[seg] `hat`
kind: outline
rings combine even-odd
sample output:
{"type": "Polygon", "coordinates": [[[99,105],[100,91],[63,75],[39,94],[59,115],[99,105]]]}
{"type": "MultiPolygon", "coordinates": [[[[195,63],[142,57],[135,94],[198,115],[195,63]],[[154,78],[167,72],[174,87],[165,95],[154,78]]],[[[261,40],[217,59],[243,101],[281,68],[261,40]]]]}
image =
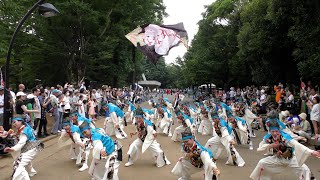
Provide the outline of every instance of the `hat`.
{"type": "Polygon", "coordinates": [[[298,115],[301,119],[306,120],[307,116],[306,113],[302,113],[298,115]]]}
{"type": "Polygon", "coordinates": [[[78,116],[78,112],[76,111],[71,111],[69,115],[69,117],[76,116],[78,116]]]}
{"type": "Polygon", "coordinates": [[[62,124],[63,126],[70,125],[71,125],[71,123],[67,118],[65,119],[64,120],[62,124]]]}
{"type": "Polygon", "coordinates": [[[182,137],[182,141],[189,140],[187,139],[192,139],[193,137],[193,136],[189,127],[187,128],[186,128],[184,132],[181,133],[182,137]]]}
{"type": "Polygon", "coordinates": [[[135,116],[138,117],[143,117],[144,113],[141,107],[138,107],[135,111],[135,116]]]}
{"type": "Polygon", "coordinates": [[[55,94],[61,92],[59,90],[55,89],[53,91],[52,89],[52,94],[55,94]]]}
{"type": "Polygon", "coordinates": [[[268,123],[269,129],[270,130],[278,130],[279,132],[280,128],[279,124],[276,119],[270,119],[268,123]]]}
{"type": "Polygon", "coordinates": [[[267,117],[271,119],[274,119],[278,117],[278,112],[275,110],[271,110],[271,111],[267,113],[267,117]]]}
{"type": "Polygon", "coordinates": [[[36,97],[37,96],[32,95],[34,94],[29,94],[28,96],[27,94],[27,99],[32,99],[36,97]]]}
{"type": "Polygon", "coordinates": [[[90,129],[90,126],[85,120],[79,127],[81,131],[81,132],[85,130],[90,129]]]}
{"type": "Polygon", "coordinates": [[[16,96],[26,96],[26,94],[25,93],[20,91],[20,92],[17,93],[16,96]]]}
{"type": "Polygon", "coordinates": [[[104,107],[108,106],[108,103],[104,102],[102,103],[102,107],[104,107]]]}
{"type": "Polygon", "coordinates": [[[11,120],[14,121],[24,121],[24,119],[20,117],[15,117],[11,120]]]}
{"type": "Polygon", "coordinates": [[[290,114],[288,110],[284,111],[281,111],[281,115],[286,117],[290,115],[288,114],[290,114]]]}

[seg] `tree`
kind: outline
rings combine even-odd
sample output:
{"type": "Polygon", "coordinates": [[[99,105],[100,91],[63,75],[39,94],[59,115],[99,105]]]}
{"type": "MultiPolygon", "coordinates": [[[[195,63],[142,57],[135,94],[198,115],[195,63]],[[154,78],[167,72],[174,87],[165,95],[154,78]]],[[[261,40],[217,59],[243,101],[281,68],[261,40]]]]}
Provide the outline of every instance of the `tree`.
{"type": "MultiPolygon", "coordinates": [[[[14,49],[13,58],[11,62],[12,66],[12,71],[10,74],[13,83],[19,82],[20,77],[23,77],[22,81],[27,84],[32,85],[35,78],[41,79],[48,84],[66,83],[65,81],[76,83],[85,77],[89,80],[94,80],[103,84],[107,84],[115,86],[123,86],[131,83],[132,72],[137,72],[144,58],[138,51],[134,56],[132,49],[132,44],[123,36],[139,25],[146,23],[160,23],[165,13],[165,8],[161,0],[141,1],[143,0],[121,0],[117,1],[105,0],[72,0],[68,1],[58,0],[53,3],[61,13],[59,16],[49,19],[43,19],[38,17],[36,13],[29,19],[24,28],[24,31],[19,33],[14,49]]],[[[0,30],[4,30],[0,43],[1,46],[0,63],[4,61],[7,46],[16,23],[34,2],[23,0],[2,0],[0,11],[0,30]]]]}

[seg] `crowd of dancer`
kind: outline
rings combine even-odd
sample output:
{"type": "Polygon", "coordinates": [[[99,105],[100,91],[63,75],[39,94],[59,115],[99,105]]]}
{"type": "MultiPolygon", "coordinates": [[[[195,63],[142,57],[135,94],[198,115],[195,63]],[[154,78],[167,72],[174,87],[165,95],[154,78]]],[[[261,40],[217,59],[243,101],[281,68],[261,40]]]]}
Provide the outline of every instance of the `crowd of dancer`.
{"type": "Polygon", "coordinates": [[[128,160],[125,164],[126,167],[132,166],[147,150],[151,152],[151,158],[158,168],[171,164],[157,139],[158,134],[166,136],[173,141],[182,144],[183,156],[178,159],[171,172],[181,180],[189,180],[193,174],[204,170],[204,180],[218,179],[221,171],[216,164],[223,150],[227,152],[227,164],[241,168],[245,166],[245,161],[237,150],[238,145],[244,145],[248,147],[248,152],[253,150],[252,138],[256,138],[254,129],[259,127],[267,133],[259,144],[258,151],[264,151],[268,156],[260,160],[249,177],[255,180],[271,179],[275,175],[281,173],[286,166],[292,168],[299,179],[314,179],[313,175],[305,162],[309,156],[320,157],[320,152],[311,149],[302,144],[310,139],[311,134],[304,133],[303,124],[307,118],[306,112],[294,117],[292,113],[293,105],[286,104],[290,111],[279,108],[281,103],[268,103],[267,89],[259,90],[259,99],[250,92],[256,93],[255,89],[248,88],[240,97],[232,87],[227,94],[217,91],[212,94],[197,94],[197,102],[188,102],[181,91],[174,92],[174,97],[171,101],[163,96],[164,91],[155,94],[145,90],[134,91],[127,88],[119,89],[108,87],[103,87],[99,90],[86,91],[85,87],[80,87],[79,91],[73,89],[71,85],[67,84],[63,87],[53,88],[34,88],[31,95],[33,99],[43,93],[46,100],[39,104],[40,109],[28,109],[24,103],[18,104],[27,97],[23,91],[17,93],[15,108],[16,112],[11,124],[18,130],[16,131],[11,130],[2,132],[2,136],[17,136],[17,143],[12,147],[5,147],[4,152],[11,152],[14,158],[13,179],[28,179],[37,173],[33,167],[31,162],[42,149],[44,145],[36,138],[44,136],[39,125],[25,114],[30,113],[40,113],[40,124],[42,111],[46,111],[50,103],[55,122],[52,134],[61,134],[58,141],[59,147],[70,146],[70,158],[75,160],[75,165],[79,167],[79,171],[88,171],[92,179],[99,180],[119,180],[118,173],[123,157],[121,140],[129,137],[125,130],[125,126],[135,126],[136,132],[128,135],[138,137],[130,145],[127,154],[128,160]],[[106,116],[103,127],[96,127],[95,117],[102,113],[106,116]],[[207,136],[207,142],[203,145],[197,141],[197,136],[207,136]],[[144,101],[148,101],[148,108],[143,108],[139,105],[144,101]],[[88,158],[91,153],[93,158],[90,167],[88,163],[88,158]],[[23,112],[19,115],[19,109],[23,112]]]}

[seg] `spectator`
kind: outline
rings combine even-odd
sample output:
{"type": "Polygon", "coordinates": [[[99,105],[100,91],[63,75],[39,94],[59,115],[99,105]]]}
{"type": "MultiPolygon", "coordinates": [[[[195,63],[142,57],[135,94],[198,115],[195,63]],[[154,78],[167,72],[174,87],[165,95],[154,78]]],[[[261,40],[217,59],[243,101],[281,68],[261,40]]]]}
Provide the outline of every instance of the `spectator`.
{"type": "Polygon", "coordinates": [[[25,91],[25,87],[24,84],[19,84],[18,89],[19,87],[19,91],[17,92],[24,92],[25,91]]]}
{"type": "Polygon", "coordinates": [[[38,138],[42,138],[48,136],[50,135],[47,132],[47,124],[46,113],[46,109],[48,105],[51,101],[51,99],[47,99],[46,94],[44,89],[40,89],[40,93],[39,100],[41,107],[41,116],[39,126],[38,132],[37,134],[38,138]],[[43,133],[42,135],[42,131],[43,129],[43,133]]]}
{"type": "Polygon", "coordinates": [[[305,139],[310,139],[311,137],[312,132],[311,128],[310,123],[306,120],[307,116],[305,113],[303,113],[299,114],[299,116],[301,121],[300,124],[295,124],[294,131],[296,133],[300,136],[307,138],[305,139]]]}
{"type": "Polygon", "coordinates": [[[26,106],[27,102],[26,100],[25,102],[26,98],[26,94],[23,92],[21,91],[17,93],[17,99],[15,108],[16,112],[17,115],[21,117],[26,119],[26,123],[28,121],[30,121],[30,117],[26,114],[28,113],[32,113],[36,112],[36,113],[40,111],[36,110],[28,110],[26,106]]]}
{"type": "Polygon", "coordinates": [[[309,100],[313,101],[314,97],[317,97],[318,95],[315,90],[316,89],[311,88],[310,91],[310,93],[309,100]]]}
{"type": "Polygon", "coordinates": [[[314,137],[312,138],[318,138],[318,127],[320,119],[320,112],[319,101],[319,97],[317,96],[315,96],[312,101],[313,102],[309,101],[308,104],[308,106],[311,111],[310,114],[310,118],[312,122],[314,130],[314,137]]]}
{"type": "Polygon", "coordinates": [[[283,91],[280,85],[278,86],[274,86],[274,89],[276,93],[275,101],[278,103],[279,103],[281,96],[283,91]]]}
{"type": "Polygon", "coordinates": [[[60,93],[60,91],[56,89],[52,90],[52,92],[50,96],[51,102],[53,113],[54,118],[55,122],[53,127],[51,133],[52,134],[56,135],[58,133],[59,129],[60,121],[59,123],[60,115],[58,109],[59,102],[58,98],[57,98],[60,93]]]}
{"type": "Polygon", "coordinates": [[[288,89],[287,93],[287,97],[285,98],[286,100],[286,104],[288,109],[293,109],[294,103],[294,97],[290,89],[289,91],[288,89]]]}
{"type": "Polygon", "coordinates": [[[33,110],[37,110],[39,112],[37,113],[33,113],[34,119],[34,125],[33,129],[35,130],[35,133],[37,133],[37,130],[41,116],[41,107],[38,97],[40,94],[40,89],[37,88],[33,88],[32,91],[33,94],[29,95],[34,99],[34,102],[32,108],[33,110]]]}

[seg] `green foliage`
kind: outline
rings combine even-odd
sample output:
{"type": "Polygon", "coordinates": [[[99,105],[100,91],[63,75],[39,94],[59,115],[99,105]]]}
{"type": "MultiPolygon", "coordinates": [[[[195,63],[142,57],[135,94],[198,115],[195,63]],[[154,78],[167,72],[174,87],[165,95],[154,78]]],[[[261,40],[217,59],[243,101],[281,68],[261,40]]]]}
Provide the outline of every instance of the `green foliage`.
{"type": "MultiPolygon", "coordinates": [[[[147,23],[162,23],[162,17],[166,15],[165,8],[161,0],[152,0],[148,1],[136,0],[121,0],[117,1],[105,0],[57,0],[51,3],[62,13],[57,16],[47,19],[42,18],[35,12],[24,25],[23,31],[18,34],[17,40],[14,46],[13,55],[11,59],[10,83],[14,84],[22,82],[32,86],[35,78],[41,79],[46,84],[51,85],[68,82],[77,83],[84,77],[90,80],[95,80],[102,84],[107,84],[115,86],[122,86],[129,85],[135,77],[131,77],[134,71],[137,77],[140,72],[139,68],[144,61],[144,57],[138,52],[134,54],[132,52],[132,45],[124,36],[139,25],[147,23]]],[[[0,39],[0,65],[4,64],[7,49],[11,36],[18,21],[36,1],[18,0],[0,0],[0,28],[1,32],[0,39]]]]}
{"type": "Polygon", "coordinates": [[[320,3],[316,0],[298,1],[264,0],[218,0],[207,7],[206,13],[203,13],[203,18],[199,23],[199,30],[192,43],[192,46],[184,57],[185,61],[184,72],[185,81],[191,84],[201,84],[213,82],[219,86],[234,85],[248,85],[254,83],[262,85],[275,83],[279,81],[292,83],[297,82],[300,75],[310,79],[314,79],[318,78],[320,74],[319,67],[320,63],[319,54],[320,43],[319,38],[320,3]]]}

